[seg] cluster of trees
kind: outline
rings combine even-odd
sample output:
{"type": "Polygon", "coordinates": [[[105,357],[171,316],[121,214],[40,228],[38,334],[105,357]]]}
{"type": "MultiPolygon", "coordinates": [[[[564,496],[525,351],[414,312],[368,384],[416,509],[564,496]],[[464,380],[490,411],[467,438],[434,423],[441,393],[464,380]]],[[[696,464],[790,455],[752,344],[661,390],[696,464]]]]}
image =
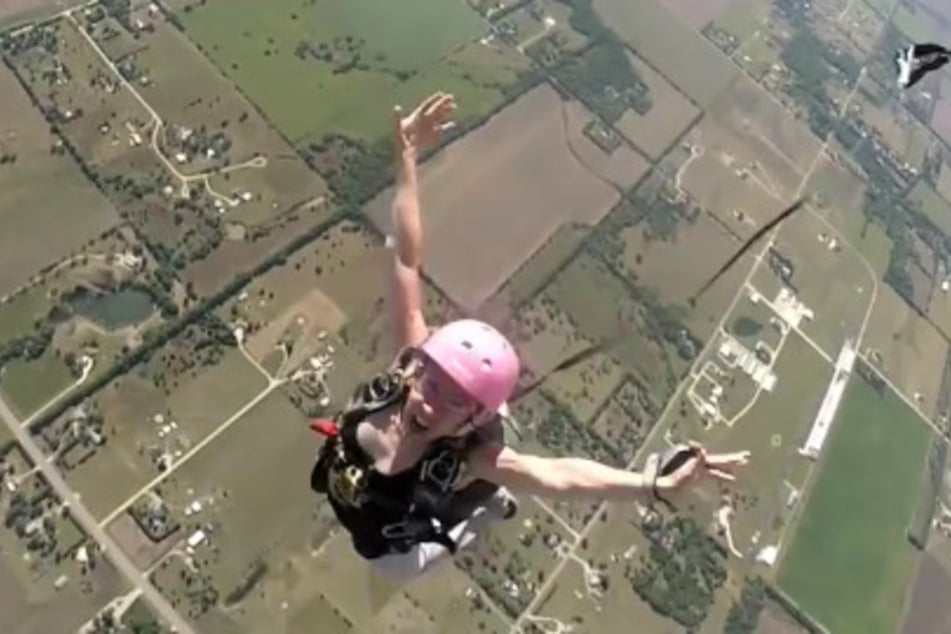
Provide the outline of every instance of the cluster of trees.
{"type": "Polygon", "coordinates": [[[150,359],[154,353],[181,334],[190,326],[213,314],[218,308],[242,289],[253,279],[286,261],[289,256],[306,246],[342,219],[342,214],[338,213],[302,232],[284,247],[245,272],[237,272],[231,280],[213,295],[191,307],[176,321],[167,322],[153,331],[143,344],[134,350],[123,353],[112,367],[86,382],[78,389],[49,409],[35,424],[35,429],[41,430],[52,423],[67,410],[82,402],[122,375],[150,359]]]}
{"type": "Polygon", "coordinates": [[[616,123],[628,109],[632,109],[644,116],[653,106],[648,86],[641,78],[631,62],[630,55],[623,43],[615,37],[605,37],[601,43],[591,48],[582,56],[570,58],[552,72],[566,88],[610,124],[616,123]]]}
{"type": "MultiPolygon", "coordinates": [[[[860,118],[839,116],[838,107],[827,94],[825,86],[830,81],[854,82],[862,65],[845,51],[830,46],[815,34],[806,3],[799,2],[776,5],[794,28],[794,34],[782,51],[781,60],[795,74],[795,80],[786,88],[790,95],[806,109],[809,126],[820,139],[833,134],[867,175],[869,185],[863,209],[866,217],[882,226],[893,244],[884,280],[910,305],[915,306],[914,287],[909,269],[915,262],[916,256],[912,247],[912,236],[916,235],[933,249],[939,257],[951,258],[951,238],[934,225],[915,203],[908,199],[908,193],[920,177],[933,184],[940,170],[941,158],[937,153],[927,159],[920,176],[915,176],[901,165],[898,158],[884,149],[885,144],[878,133],[860,118]]],[[[890,77],[893,72],[892,52],[904,43],[903,36],[890,24],[873,57],[872,73],[880,79],[890,77]]],[[[874,104],[882,100],[862,87],[862,96],[874,104]]]]}
{"type": "Polygon", "coordinates": [[[268,565],[263,559],[259,558],[250,564],[248,571],[242,580],[224,597],[223,602],[225,607],[229,607],[241,602],[254,588],[257,584],[268,573],[268,565]]]}
{"type": "Polygon", "coordinates": [[[936,436],[933,441],[928,461],[928,481],[922,489],[919,502],[910,524],[907,535],[910,542],[921,551],[926,549],[934,517],[944,486],[944,479],[947,472],[948,446],[943,437],[936,436]]]}
{"type": "Polygon", "coordinates": [[[585,455],[599,461],[622,467],[626,462],[626,457],[620,447],[610,445],[590,431],[588,427],[578,422],[569,408],[551,397],[552,408],[549,415],[538,420],[535,430],[538,440],[547,448],[560,455],[585,455]]]}
{"type": "Polygon", "coordinates": [[[723,634],[755,634],[762,611],[765,606],[767,598],[765,583],[758,577],[753,579],[748,579],[741,593],[739,601],[733,601],[724,626],[723,634]]]}
{"type": "Polygon", "coordinates": [[[644,524],[643,530],[650,541],[649,553],[641,556],[638,568],[629,566],[626,575],[636,593],[658,613],[674,620],[688,629],[697,628],[704,620],[713,602],[715,593],[727,579],[724,549],[691,519],[676,517],[669,521],[644,524]]]}

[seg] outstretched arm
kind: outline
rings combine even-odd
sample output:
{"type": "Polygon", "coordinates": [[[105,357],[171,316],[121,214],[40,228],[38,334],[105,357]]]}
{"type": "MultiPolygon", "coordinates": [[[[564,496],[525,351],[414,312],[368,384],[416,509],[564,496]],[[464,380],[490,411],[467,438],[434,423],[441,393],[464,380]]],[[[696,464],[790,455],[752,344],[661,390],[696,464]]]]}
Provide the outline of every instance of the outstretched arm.
{"type": "Polygon", "coordinates": [[[470,475],[508,488],[512,491],[557,498],[601,499],[623,501],[651,495],[654,485],[660,491],[678,488],[696,475],[703,474],[730,481],[734,478],[725,468],[745,464],[749,454],[743,453],[719,457],[703,455],[690,459],[672,474],[654,477],[657,465],[651,465],[643,472],[618,469],[587,459],[570,457],[550,458],[521,454],[510,448],[494,445],[477,450],[469,458],[470,475]]]}
{"type": "Polygon", "coordinates": [[[419,345],[426,337],[428,332],[422,308],[422,294],[420,274],[422,245],[422,237],[416,167],[416,150],[411,147],[398,152],[397,159],[396,192],[392,209],[395,238],[395,252],[393,276],[393,305],[396,334],[399,348],[419,345]]]}
{"type": "Polygon", "coordinates": [[[420,146],[436,144],[440,132],[451,125],[448,121],[456,106],[452,96],[437,93],[429,97],[408,116],[404,118],[398,106],[394,112],[396,144],[396,190],[392,210],[395,233],[395,250],[393,284],[394,317],[398,348],[418,345],[429,335],[423,312],[422,286],[420,274],[422,255],[422,230],[416,165],[420,146]]]}

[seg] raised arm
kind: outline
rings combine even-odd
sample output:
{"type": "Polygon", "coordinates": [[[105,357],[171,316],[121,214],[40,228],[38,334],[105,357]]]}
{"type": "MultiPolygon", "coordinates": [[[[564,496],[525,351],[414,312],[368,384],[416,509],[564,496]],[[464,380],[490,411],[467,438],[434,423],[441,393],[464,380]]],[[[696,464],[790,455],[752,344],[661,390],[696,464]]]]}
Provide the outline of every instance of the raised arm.
{"type": "Polygon", "coordinates": [[[394,112],[396,144],[396,191],[392,208],[393,223],[395,234],[395,251],[393,281],[393,309],[397,343],[400,348],[419,345],[429,334],[423,311],[422,284],[420,274],[422,255],[422,234],[417,173],[417,161],[420,148],[438,142],[440,132],[451,126],[449,120],[455,108],[453,96],[436,93],[425,100],[406,118],[398,106],[394,112]]]}

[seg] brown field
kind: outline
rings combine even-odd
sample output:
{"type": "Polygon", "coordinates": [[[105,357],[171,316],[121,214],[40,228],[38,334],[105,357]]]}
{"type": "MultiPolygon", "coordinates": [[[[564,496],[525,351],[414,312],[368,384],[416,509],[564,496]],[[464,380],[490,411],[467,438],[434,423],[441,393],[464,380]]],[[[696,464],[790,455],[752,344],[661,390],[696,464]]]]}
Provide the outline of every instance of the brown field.
{"type": "Polygon", "coordinates": [[[921,179],[908,195],[910,199],[918,203],[922,212],[945,234],[951,235],[951,204],[921,179]]]}
{"type": "MultiPolygon", "coordinates": [[[[605,23],[609,24],[640,55],[654,66],[663,75],[701,107],[706,107],[720,94],[740,71],[710,42],[695,29],[683,22],[680,15],[658,0],[594,0],[593,5],[605,23]]],[[[699,2],[691,0],[691,6],[698,6],[699,2]]]]}
{"type": "Polygon", "coordinates": [[[643,116],[630,109],[622,116],[616,126],[622,133],[653,159],[659,159],[666,151],[675,138],[694,120],[699,111],[684,95],[634,53],[628,53],[629,58],[643,81],[648,85],[653,105],[650,111],[643,116]]]}
{"type": "Polygon", "coordinates": [[[877,365],[897,386],[908,397],[913,399],[916,392],[922,394],[921,409],[927,414],[934,412],[949,346],[928,323],[918,317],[890,287],[880,285],[878,295],[863,345],[864,350],[876,352],[881,355],[883,364],[877,365]]]}
{"type": "Polygon", "coordinates": [[[871,53],[877,44],[882,29],[883,17],[864,2],[851,2],[848,6],[848,11],[839,26],[846,31],[848,36],[857,47],[866,53],[871,53]]]}
{"type": "Polygon", "coordinates": [[[951,630],[951,606],[946,598],[951,595],[951,576],[935,559],[933,555],[929,554],[921,557],[916,578],[907,601],[905,618],[900,634],[942,634],[951,630]]]}
{"type": "Polygon", "coordinates": [[[43,17],[82,3],[82,0],[4,0],[0,5],[0,26],[43,17]]]}
{"type": "Polygon", "coordinates": [[[107,530],[125,552],[129,556],[139,569],[145,570],[149,568],[174,547],[175,542],[187,536],[179,529],[158,543],[154,542],[143,533],[131,515],[125,513],[108,525],[107,530]]]}
{"type": "MultiPolygon", "coordinates": [[[[581,103],[574,101],[562,101],[561,105],[563,110],[561,132],[566,144],[566,148],[571,152],[577,162],[594,178],[608,182],[626,190],[634,186],[648,170],[650,166],[647,160],[643,156],[626,144],[622,144],[609,155],[605,153],[585,136],[583,132],[584,127],[594,119],[594,115],[581,103]]],[[[581,216],[573,216],[580,222],[590,222],[590,216],[586,214],[581,216]]],[[[553,101],[548,107],[555,107],[553,101]]]]}
{"type": "Polygon", "coordinates": [[[4,64],[0,69],[0,92],[4,94],[0,132],[0,154],[16,155],[16,163],[0,166],[0,250],[4,259],[4,266],[0,272],[0,295],[10,292],[42,268],[53,263],[118,222],[118,215],[110,202],[89,182],[69,155],[53,155],[50,151],[56,141],[49,131],[49,126],[35,108],[11,71],[4,64]],[[41,241],[44,248],[35,248],[41,241]],[[56,182],[56,187],[44,186],[56,182]]]}
{"type": "Polygon", "coordinates": [[[801,176],[809,167],[821,149],[821,143],[804,124],[775,102],[763,88],[742,74],[732,82],[728,90],[711,105],[710,117],[736,130],[756,154],[754,158],[762,163],[764,168],[784,185],[798,186],[798,179],[788,184],[781,178],[791,168],[801,176]]]}
{"type": "Polygon", "coordinates": [[[937,93],[941,95],[936,101],[930,124],[932,129],[946,143],[951,143],[951,95],[951,78],[945,72],[939,76],[940,87],[937,93]]]}
{"type": "Polygon", "coordinates": [[[937,186],[937,191],[945,201],[951,202],[951,166],[948,162],[943,162],[940,170],[940,174],[937,186]]]}
{"type": "Polygon", "coordinates": [[[499,294],[504,294],[511,297],[513,307],[520,307],[535,297],[547,282],[582,243],[590,230],[582,224],[567,224],[559,227],[546,244],[527,259],[515,274],[510,277],[499,294]]]}
{"type": "Polygon", "coordinates": [[[731,7],[742,3],[741,0],[663,0],[666,5],[679,14],[684,22],[695,29],[701,29],[716,18],[720,13],[730,9],[731,7]]]}
{"type": "MultiPolygon", "coordinates": [[[[579,163],[574,153],[580,148],[587,154],[598,152],[586,139],[568,144],[565,139],[563,103],[548,84],[532,90],[485,125],[449,147],[422,168],[420,178],[423,200],[428,272],[458,305],[471,309],[485,302],[530,255],[540,248],[561,224],[572,221],[595,225],[619,198],[613,186],[592,175],[589,167],[579,163]]],[[[370,204],[366,212],[378,226],[389,232],[391,191],[387,191],[370,204]]],[[[630,161],[627,173],[647,170],[644,158],[620,155],[617,160],[630,161]]]]}
{"type": "Polygon", "coordinates": [[[951,328],[947,325],[951,324],[951,292],[946,293],[940,290],[940,280],[932,294],[930,302],[928,306],[927,313],[930,318],[939,324],[945,325],[945,331],[948,332],[951,328]]]}

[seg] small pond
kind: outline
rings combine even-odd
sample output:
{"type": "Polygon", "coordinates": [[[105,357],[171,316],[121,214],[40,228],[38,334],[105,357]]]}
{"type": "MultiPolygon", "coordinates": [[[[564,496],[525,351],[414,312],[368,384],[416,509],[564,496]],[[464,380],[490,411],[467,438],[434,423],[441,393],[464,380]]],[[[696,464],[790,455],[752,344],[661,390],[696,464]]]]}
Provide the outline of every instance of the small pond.
{"type": "Polygon", "coordinates": [[[107,331],[113,331],[137,324],[149,318],[155,311],[156,307],[150,295],[142,290],[133,288],[128,288],[105,294],[84,293],[75,295],[69,300],[72,307],[78,314],[92,321],[107,331]]]}

